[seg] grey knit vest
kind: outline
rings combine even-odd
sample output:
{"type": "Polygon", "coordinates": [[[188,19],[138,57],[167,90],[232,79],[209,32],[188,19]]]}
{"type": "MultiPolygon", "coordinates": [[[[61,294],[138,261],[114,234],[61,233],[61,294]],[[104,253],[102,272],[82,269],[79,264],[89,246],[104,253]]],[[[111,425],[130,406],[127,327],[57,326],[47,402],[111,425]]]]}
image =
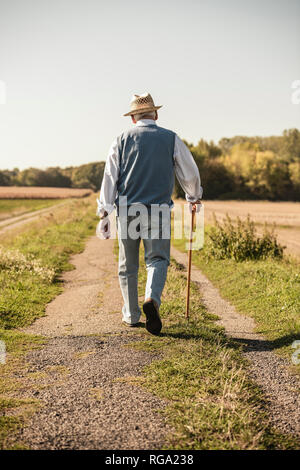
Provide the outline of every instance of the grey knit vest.
{"type": "Polygon", "coordinates": [[[119,206],[119,200],[120,196],[126,196],[128,205],[140,203],[149,207],[153,204],[165,204],[172,205],[171,197],[174,185],[174,157],[175,133],[171,131],[153,124],[143,126],[137,126],[125,132],[118,138],[119,168],[120,168],[117,186],[118,194],[115,205],[119,206]]]}

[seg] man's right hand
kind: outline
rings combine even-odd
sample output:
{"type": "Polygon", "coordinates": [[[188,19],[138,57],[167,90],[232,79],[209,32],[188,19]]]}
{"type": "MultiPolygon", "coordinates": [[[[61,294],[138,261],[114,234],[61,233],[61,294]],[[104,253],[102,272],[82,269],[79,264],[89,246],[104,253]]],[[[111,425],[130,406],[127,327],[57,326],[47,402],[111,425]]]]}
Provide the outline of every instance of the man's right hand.
{"type": "Polygon", "coordinates": [[[96,230],[96,234],[98,238],[103,239],[109,239],[111,235],[110,228],[110,221],[108,216],[102,218],[98,224],[96,230]]]}

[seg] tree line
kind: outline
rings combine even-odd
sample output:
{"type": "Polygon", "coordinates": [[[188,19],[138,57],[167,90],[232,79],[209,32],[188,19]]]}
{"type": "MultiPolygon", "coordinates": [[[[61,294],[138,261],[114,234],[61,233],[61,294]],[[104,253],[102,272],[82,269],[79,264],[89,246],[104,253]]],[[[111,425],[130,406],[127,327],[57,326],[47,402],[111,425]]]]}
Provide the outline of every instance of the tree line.
{"type": "MultiPolygon", "coordinates": [[[[296,129],[284,130],[282,136],[258,137],[237,136],[230,138],[223,138],[216,144],[212,141],[208,142],[202,139],[195,145],[185,141],[193,156],[200,171],[205,199],[259,199],[300,201],[300,131],[296,129]]],[[[100,187],[104,170],[105,162],[95,162],[75,167],[62,168],[58,167],[53,167],[42,170],[35,168],[26,169],[21,171],[17,169],[0,171],[0,186],[18,185],[23,186],[64,187],[87,188],[98,191],[100,187]]],[[[175,187],[175,197],[184,197],[184,193],[176,180],[175,187]]]]}
{"type": "MultiPolygon", "coordinates": [[[[237,136],[230,138],[222,138],[217,145],[213,142],[207,142],[201,139],[196,146],[185,141],[192,153],[200,171],[204,192],[204,199],[259,199],[300,201],[300,131],[296,129],[284,130],[282,136],[258,137],[237,136]]],[[[176,196],[183,197],[184,195],[177,181],[175,187],[176,196]]]]}
{"type": "Polygon", "coordinates": [[[103,175],[105,162],[97,162],[85,164],[75,167],[68,167],[63,169],[59,167],[51,167],[44,170],[33,168],[29,168],[21,171],[16,168],[13,170],[4,170],[0,171],[0,186],[28,186],[51,187],[85,188],[89,188],[95,191],[97,191],[100,187],[103,175]]]}

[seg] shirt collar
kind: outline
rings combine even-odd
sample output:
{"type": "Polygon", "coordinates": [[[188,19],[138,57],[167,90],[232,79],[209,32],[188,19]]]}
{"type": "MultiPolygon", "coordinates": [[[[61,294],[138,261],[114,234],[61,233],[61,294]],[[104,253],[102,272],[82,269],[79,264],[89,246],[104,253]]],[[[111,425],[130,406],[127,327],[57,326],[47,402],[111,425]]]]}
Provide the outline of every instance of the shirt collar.
{"type": "Polygon", "coordinates": [[[137,121],[136,126],[144,126],[153,125],[157,125],[155,120],[149,119],[141,119],[137,121]]]}

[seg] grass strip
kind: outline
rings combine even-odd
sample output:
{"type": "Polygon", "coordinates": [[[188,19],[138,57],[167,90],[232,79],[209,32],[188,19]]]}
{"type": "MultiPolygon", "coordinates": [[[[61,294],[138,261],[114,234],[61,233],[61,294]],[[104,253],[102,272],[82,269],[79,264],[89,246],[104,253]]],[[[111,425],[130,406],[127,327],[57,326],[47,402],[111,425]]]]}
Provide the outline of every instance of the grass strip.
{"type": "Polygon", "coordinates": [[[29,387],[31,391],[35,389],[35,385],[33,381],[28,382],[28,368],[26,362],[26,353],[34,349],[40,348],[45,344],[46,339],[40,336],[36,336],[10,330],[0,329],[0,337],[1,341],[5,342],[6,350],[6,359],[5,364],[0,364],[0,450],[7,449],[21,449],[25,448],[23,444],[16,441],[15,436],[26,420],[40,405],[39,400],[26,397],[26,391],[29,387]]]}
{"type": "Polygon", "coordinates": [[[23,199],[0,199],[0,221],[9,219],[10,217],[20,216],[29,212],[35,211],[46,208],[50,207],[63,201],[60,199],[27,199],[29,200],[23,199]]]}

